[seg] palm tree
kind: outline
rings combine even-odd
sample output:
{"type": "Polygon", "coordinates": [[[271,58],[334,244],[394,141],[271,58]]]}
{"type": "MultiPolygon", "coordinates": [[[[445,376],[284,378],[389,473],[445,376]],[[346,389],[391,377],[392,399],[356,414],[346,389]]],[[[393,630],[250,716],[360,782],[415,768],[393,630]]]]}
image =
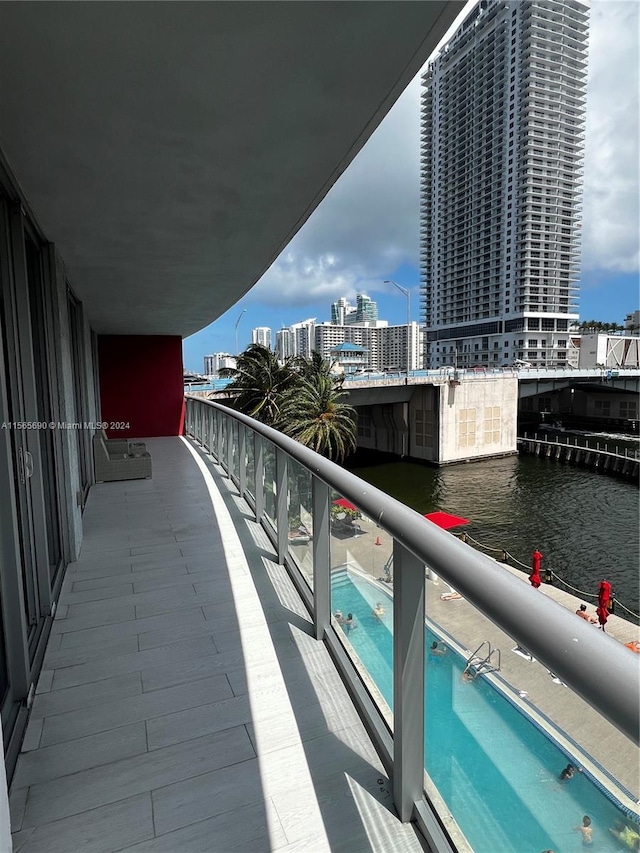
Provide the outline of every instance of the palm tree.
{"type": "Polygon", "coordinates": [[[320,369],[314,371],[309,367],[309,376],[300,375],[297,384],[283,394],[280,419],[275,424],[281,431],[317,452],[337,462],[342,462],[345,456],[356,449],[357,443],[356,411],[351,407],[338,401],[342,394],[336,387],[328,368],[315,361],[315,366],[320,369]]]}
{"type": "Polygon", "coordinates": [[[232,407],[262,422],[273,426],[281,418],[281,403],[284,394],[298,383],[299,379],[288,361],[280,365],[275,354],[269,348],[259,344],[252,344],[236,358],[236,368],[226,368],[220,371],[220,375],[232,378],[232,382],[224,390],[232,407]]]}
{"type": "Polygon", "coordinates": [[[236,359],[236,367],[221,370],[219,375],[231,377],[233,381],[223,391],[232,407],[277,429],[330,459],[342,461],[346,455],[356,449],[356,411],[351,407],[338,401],[342,395],[342,378],[337,378],[331,373],[330,364],[314,351],[310,358],[289,359],[282,366],[278,363],[276,355],[268,348],[260,344],[252,344],[236,359]]]}

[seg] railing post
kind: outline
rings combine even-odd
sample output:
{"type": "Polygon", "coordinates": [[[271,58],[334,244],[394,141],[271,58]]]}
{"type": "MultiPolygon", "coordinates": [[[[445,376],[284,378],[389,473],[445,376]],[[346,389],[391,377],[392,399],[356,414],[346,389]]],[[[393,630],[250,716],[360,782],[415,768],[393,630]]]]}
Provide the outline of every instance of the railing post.
{"type": "Polygon", "coordinates": [[[244,497],[246,490],[247,481],[246,464],[246,428],[244,424],[238,424],[238,456],[239,466],[238,470],[239,484],[239,492],[241,497],[244,497]]]}
{"type": "Polygon", "coordinates": [[[263,437],[258,433],[254,433],[254,452],[255,474],[255,510],[256,520],[259,524],[264,514],[264,442],[263,437]]]}
{"type": "Polygon", "coordinates": [[[314,628],[316,640],[322,640],[330,621],[330,527],[329,488],[327,484],[313,476],[312,481],[313,553],[314,628]]]}
{"type": "Polygon", "coordinates": [[[423,798],[424,695],[425,663],[424,651],[425,635],[425,587],[424,562],[419,560],[395,539],[393,546],[394,580],[393,614],[394,744],[393,796],[395,805],[401,820],[406,823],[411,820],[415,803],[423,798]]]}
{"type": "Polygon", "coordinates": [[[288,456],[284,451],[277,447],[276,449],[276,531],[278,562],[284,565],[288,547],[288,500],[289,496],[288,485],[288,456]]]}

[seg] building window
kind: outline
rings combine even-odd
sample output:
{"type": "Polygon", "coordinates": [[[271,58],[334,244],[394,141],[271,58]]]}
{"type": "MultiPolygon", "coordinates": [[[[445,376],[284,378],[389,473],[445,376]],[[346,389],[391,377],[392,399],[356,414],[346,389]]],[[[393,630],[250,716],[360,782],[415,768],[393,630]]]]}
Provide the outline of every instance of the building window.
{"type": "Polygon", "coordinates": [[[594,408],[596,415],[606,417],[610,416],[611,404],[609,400],[596,400],[594,408]]]}
{"type": "Polygon", "coordinates": [[[459,413],[458,428],[458,447],[471,447],[476,445],[476,408],[461,409],[459,413]]]}
{"type": "Polygon", "coordinates": [[[500,406],[485,407],[484,416],[484,444],[499,444],[501,439],[501,411],[500,406]]]}
{"type": "Polygon", "coordinates": [[[371,416],[366,414],[360,409],[358,413],[357,433],[359,437],[371,438],[371,425],[372,423],[371,416]]]}
{"type": "Polygon", "coordinates": [[[638,406],[637,401],[621,401],[619,404],[619,414],[621,418],[637,419],[638,406]]]}

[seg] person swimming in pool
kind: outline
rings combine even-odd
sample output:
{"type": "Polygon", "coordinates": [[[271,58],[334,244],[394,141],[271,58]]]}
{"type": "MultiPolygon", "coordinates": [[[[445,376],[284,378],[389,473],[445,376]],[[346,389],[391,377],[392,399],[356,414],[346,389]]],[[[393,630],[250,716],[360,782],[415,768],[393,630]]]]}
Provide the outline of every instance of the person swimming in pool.
{"type": "Polygon", "coordinates": [[[378,601],[375,606],[375,607],[372,611],[372,615],[381,621],[385,613],[385,609],[380,601],[378,601]]]}
{"type": "Polygon", "coordinates": [[[580,826],[574,827],[575,830],[581,832],[583,845],[590,845],[594,842],[592,837],[593,829],[591,820],[588,815],[584,815],[580,826]]]}
{"type": "Polygon", "coordinates": [[[343,620],[343,626],[347,632],[347,633],[356,628],[357,626],[354,621],[353,613],[348,613],[347,618],[343,620]]]}
{"type": "Polygon", "coordinates": [[[634,851],[640,851],[640,828],[636,824],[635,828],[630,825],[626,825],[621,821],[617,821],[609,831],[627,850],[634,851]]]}

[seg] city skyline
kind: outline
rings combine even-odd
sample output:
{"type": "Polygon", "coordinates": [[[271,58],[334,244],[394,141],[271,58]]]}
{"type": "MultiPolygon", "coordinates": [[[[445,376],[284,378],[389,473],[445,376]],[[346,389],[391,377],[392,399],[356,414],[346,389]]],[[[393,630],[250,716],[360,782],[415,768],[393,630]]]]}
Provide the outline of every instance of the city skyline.
{"type": "MultiPolygon", "coordinates": [[[[343,295],[353,302],[358,292],[365,292],[378,303],[379,315],[395,325],[406,322],[406,300],[384,279],[393,279],[411,291],[412,320],[419,320],[419,178],[420,74],[406,90],[366,146],[304,226],[254,288],[219,319],[183,343],[186,369],[201,369],[204,354],[235,350],[234,326],[245,309],[238,330],[239,349],[244,349],[251,340],[251,329],[264,324],[275,330],[314,316],[321,322],[330,319],[330,304],[343,295]]],[[[591,6],[583,226],[582,267],[579,283],[579,318],[623,322],[625,314],[638,309],[638,107],[638,5],[623,2],[596,0],[591,6]],[[615,103],[609,96],[615,90],[615,103]]],[[[465,11],[451,29],[455,31],[469,10],[465,11]]]]}

